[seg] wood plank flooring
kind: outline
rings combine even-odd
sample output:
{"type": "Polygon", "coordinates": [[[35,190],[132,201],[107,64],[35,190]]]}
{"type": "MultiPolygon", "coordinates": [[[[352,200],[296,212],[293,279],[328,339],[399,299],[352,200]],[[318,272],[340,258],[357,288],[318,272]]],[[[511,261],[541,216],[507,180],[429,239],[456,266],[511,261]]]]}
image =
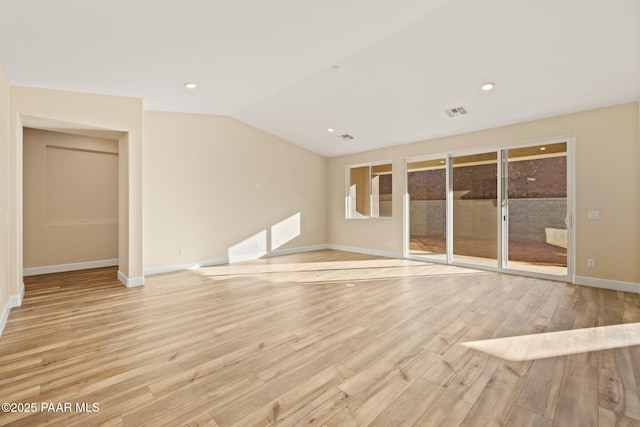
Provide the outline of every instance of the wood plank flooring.
{"type": "Polygon", "coordinates": [[[251,426],[255,425],[308,426],[640,426],[640,295],[454,267],[332,251],[317,251],[250,262],[151,276],[144,287],[127,289],[116,280],[113,268],[27,277],[24,304],[12,310],[0,344],[0,402],[36,403],[37,411],[0,413],[0,425],[107,426],[251,426]],[[554,356],[539,358],[536,346],[548,346],[554,356]],[[84,412],[75,406],[98,404],[98,411],[84,412]],[[598,337],[573,351],[584,336],[598,337]],[[561,339],[555,331],[578,331],[561,339]],[[63,405],[56,411],[47,411],[49,403],[63,405]],[[488,350],[471,349],[470,342],[478,343],[488,350]],[[590,335],[580,334],[580,328],[593,328],[590,335]],[[72,410],[64,411],[64,403],[72,404],[72,410]]]}

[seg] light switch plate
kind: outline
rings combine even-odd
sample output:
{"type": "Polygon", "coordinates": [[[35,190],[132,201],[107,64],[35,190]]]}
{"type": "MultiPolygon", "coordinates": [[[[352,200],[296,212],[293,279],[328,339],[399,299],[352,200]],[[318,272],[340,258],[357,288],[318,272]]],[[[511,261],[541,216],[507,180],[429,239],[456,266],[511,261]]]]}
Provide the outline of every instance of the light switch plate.
{"type": "Polygon", "coordinates": [[[600,212],[598,211],[588,211],[587,215],[588,219],[593,220],[599,220],[600,218],[600,212]]]}

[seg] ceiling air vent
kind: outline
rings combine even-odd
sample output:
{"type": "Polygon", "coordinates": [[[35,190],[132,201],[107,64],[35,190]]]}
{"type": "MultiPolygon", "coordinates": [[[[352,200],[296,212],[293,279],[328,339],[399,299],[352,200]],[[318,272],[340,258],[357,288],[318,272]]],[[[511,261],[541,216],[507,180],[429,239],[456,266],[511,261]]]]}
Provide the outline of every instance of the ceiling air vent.
{"type": "Polygon", "coordinates": [[[457,117],[469,114],[469,113],[466,108],[467,107],[461,106],[450,109],[444,111],[446,112],[446,113],[450,118],[457,117]]]}
{"type": "Polygon", "coordinates": [[[352,135],[348,134],[343,134],[338,136],[340,137],[340,138],[346,141],[354,140],[355,139],[352,135]]]}

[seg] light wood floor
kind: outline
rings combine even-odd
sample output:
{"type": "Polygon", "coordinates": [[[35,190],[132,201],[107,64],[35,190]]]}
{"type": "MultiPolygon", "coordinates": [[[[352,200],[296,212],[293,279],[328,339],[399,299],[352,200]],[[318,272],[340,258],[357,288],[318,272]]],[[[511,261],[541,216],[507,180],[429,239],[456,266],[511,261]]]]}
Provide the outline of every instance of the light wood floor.
{"type": "Polygon", "coordinates": [[[175,425],[385,426],[402,425],[448,426],[640,426],[640,295],[563,284],[561,283],[402,260],[396,260],[332,251],[316,252],[147,277],[146,286],[127,290],[116,280],[113,268],[26,278],[24,306],[12,310],[0,344],[0,402],[32,403],[73,403],[73,412],[0,413],[1,425],[175,425]],[[75,403],[99,403],[99,413],[76,413],[75,403]]]}

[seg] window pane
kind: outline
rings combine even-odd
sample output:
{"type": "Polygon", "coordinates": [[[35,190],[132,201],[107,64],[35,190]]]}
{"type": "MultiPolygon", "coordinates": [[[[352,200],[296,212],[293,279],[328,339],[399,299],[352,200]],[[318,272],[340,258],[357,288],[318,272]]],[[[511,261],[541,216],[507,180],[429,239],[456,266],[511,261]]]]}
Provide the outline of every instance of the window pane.
{"type": "Polygon", "coordinates": [[[567,214],[567,143],[557,143],[507,150],[508,163],[506,173],[507,181],[508,231],[508,268],[562,275],[567,275],[567,228],[565,221],[567,214]]]}
{"type": "Polygon", "coordinates": [[[498,229],[497,224],[497,151],[475,155],[463,156],[453,158],[453,250],[454,261],[474,263],[497,266],[498,229]]]}
{"type": "Polygon", "coordinates": [[[446,201],[446,158],[413,162],[408,164],[409,227],[409,254],[417,256],[446,260],[446,214],[447,210],[446,201]]]}
{"type": "Polygon", "coordinates": [[[350,168],[349,185],[349,204],[348,218],[361,218],[369,216],[370,192],[369,181],[370,183],[369,166],[350,168]]]}
{"type": "Polygon", "coordinates": [[[392,164],[386,164],[384,165],[380,165],[372,166],[371,171],[371,188],[372,200],[371,217],[392,217],[392,164]]]}

